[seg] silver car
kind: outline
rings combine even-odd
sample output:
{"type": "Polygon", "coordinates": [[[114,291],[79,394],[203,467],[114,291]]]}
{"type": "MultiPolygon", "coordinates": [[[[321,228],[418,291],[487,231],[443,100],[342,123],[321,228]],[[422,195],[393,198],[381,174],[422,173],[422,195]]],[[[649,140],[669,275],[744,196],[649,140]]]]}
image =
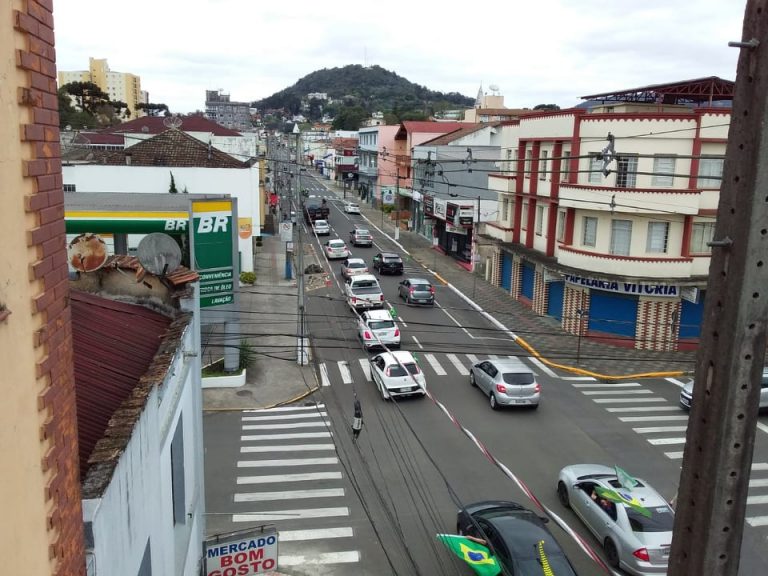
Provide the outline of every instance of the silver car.
{"type": "Polygon", "coordinates": [[[435,300],[435,289],[428,280],[421,278],[409,278],[400,282],[398,286],[398,295],[405,300],[406,304],[411,305],[419,304],[420,305],[434,306],[435,300]]]}
{"type": "MultiPolygon", "coordinates": [[[[692,378],[682,389],[680,394],[679,401],[680,406],[685,410],[690,410],[693,398],[694,381],[692,378]]],[[[760,409],[768,408],[768,367],[764,367],[763,369],[761,381],[761,390],[759,404],[760,409]]]]}
{"type": "Polygon", "coordinates": [[[642,479],[633,479],[638,483],[631,489],[621,485],[614,468],[597,464],[578,464],[564,467],[559,474],[557,490],[559,500],[564,507],[571,508],[603,546],[608,563],[614,567],[618,567],[636,576],[646,576],[666,574],[672,539],[674,512],[665,499],[642,479]],[[614,491],[628,501],[634,500],[650,514],[645,514],[628,505],[607,500],[599,495],[597,488],[614,491]]]}
{"type": "Polygon", "coordinates": [[[358,335],[365,349],[369,350],[373,348],[386,346],[390,348],[399,347],[401,339],[400,332],[398,325],[387,310],[370,310],[362,313],[358,326],[358,335]]]}
{"type": "Polygon", "coordinates": [[[532,371],[519,358],[506,358],[481,361],[474,364],[470,370],[469,379],[471,385],[480,388],[489,398],[491,408],[496,410],[504,406],[528,406],[535,409],[539,406],[541,387],[536,381],[535,376],[532,371]]]}

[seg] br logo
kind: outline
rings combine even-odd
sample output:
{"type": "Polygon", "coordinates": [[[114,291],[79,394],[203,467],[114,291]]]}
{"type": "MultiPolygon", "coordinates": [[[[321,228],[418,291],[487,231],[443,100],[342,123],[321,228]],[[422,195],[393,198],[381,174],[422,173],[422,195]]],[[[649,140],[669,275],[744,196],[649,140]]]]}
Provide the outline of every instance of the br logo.
{"type": "Polygon", "coordinates": [[[228,231],[228,216],[204,216],[199,219],[197,228],[197,232],[201,234],[207,233],[226,232],[228,231]]]}

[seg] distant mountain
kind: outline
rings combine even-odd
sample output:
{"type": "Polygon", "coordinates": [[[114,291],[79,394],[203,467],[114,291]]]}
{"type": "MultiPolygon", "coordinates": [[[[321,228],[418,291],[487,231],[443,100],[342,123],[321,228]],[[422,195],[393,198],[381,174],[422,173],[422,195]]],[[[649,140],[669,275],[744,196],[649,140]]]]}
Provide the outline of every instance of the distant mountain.
{"type": "Polygon", "coordinates": [[[343,106],[360,106],[368,112],[400,110],[440,110],[473,106],[475,100],[456,92],[444,93],[427,89],[379,66],[364,67],[360,65],[348,65],[340,68],[324,69],[313,72],[302,78],[293,85],[264,99],[253,103],[258,109],[285,109],[296,115],[301,111],[301,102],[308,93],[326,93],[330,99],[341,101],[343,106]]]}

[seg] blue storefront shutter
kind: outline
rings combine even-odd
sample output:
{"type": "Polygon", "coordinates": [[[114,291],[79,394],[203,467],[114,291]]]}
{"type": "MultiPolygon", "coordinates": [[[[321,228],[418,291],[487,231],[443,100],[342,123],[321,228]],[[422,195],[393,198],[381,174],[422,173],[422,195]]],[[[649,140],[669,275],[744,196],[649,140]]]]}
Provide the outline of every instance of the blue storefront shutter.
{"type": "Polygon", "coordinates": [[[560,281],[561,282],[548,282],[548,292],[547,315],[555,318],[561,321],[563,308],[564,288],[564,282],[560,281]]]}
{"type": "Polygon", "coordinates": [[[533,301],[534,291],[534,286],[535,268],[532,263],[524,262],[522,268],[522,282],[521,295],[533,301]]]}
{"type": "Polygon", "coordinates": [[[501,282],[501,286],[507,291],[511,291],[512,283],[513,260],[511,255],[507,253],[503,253],[502,256],[501,282]]]}
{"type": "Polygon", "coordinates": [[[594,290],[590,291],[589,322],[588,329],[592,331],[624,336],[635,338],[636,329],[638,302],[638,296],[594,290]]]}
{"type": "Polygon", "coordinates": [[[680,339],[695,339],[700,337],[702,320],[703,320],[705,291],[699,293],[698,303],[694,304],[686,300],[682,300],[679,336],[680,339]]]}

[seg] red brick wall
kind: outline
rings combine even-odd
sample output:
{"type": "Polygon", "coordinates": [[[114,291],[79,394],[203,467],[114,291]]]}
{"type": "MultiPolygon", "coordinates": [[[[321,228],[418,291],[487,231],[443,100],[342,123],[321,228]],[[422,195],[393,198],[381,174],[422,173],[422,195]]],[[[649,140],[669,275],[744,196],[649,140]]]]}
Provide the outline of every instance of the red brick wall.
{"type": "Polygon", "coordinates": [[[26,72],[26,84],[17,87],[18,105],[29,110],[30,123],[19,127],[20,141],[29,145],[29,157],[22,164],[23,175],[34,183],[35,193],[25,197],[25,210],[36,215],[36,226],[27,232],[28,246],[36,248],[37,260],[30,263],[30,282],[40,280],[41,291],[32,295],[32,313],[41,316],[42,328],[36,333],[33,345],[41,351],[43,360],[36,365],[37,377],[47,385],[38,400],[42,424],[40,435],[45,453],[40,466],[49,477],[44,496],[49,503],[51,512],[47,526],[50,537],[49,556],[54,560],[56,576],[83,575],[85,568],[78,459],[76,414],[64,216],[64,202],[61,171],[52,0],[25,0],[23,10],[14,11],[14,28],[26,38],[25,49],[16,50],[16,66],[26,72]]]}
{"type": "Polygon", "coordinates": [[[638,303],[637,324],[635,345],[636,349],[660,351],[671,351],[677,349],[677,339],[679,331],[679,321],[681,310],[681,303],[678,299],[651,300],[641,298],[638,303]]]}

